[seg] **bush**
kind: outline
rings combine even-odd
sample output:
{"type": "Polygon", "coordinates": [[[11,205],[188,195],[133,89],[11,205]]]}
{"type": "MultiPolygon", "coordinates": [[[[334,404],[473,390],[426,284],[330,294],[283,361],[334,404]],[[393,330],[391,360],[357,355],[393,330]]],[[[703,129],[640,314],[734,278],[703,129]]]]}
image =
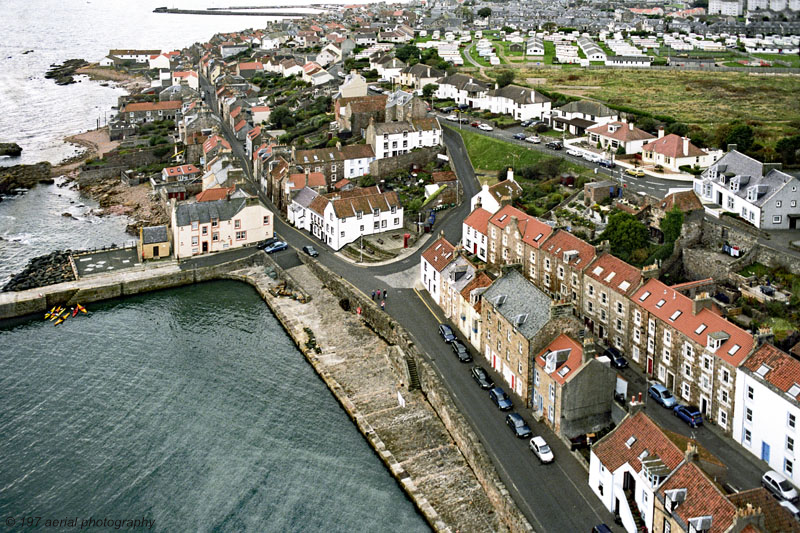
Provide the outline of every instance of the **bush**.
{"type": "Polygon", "coordinates": [[[165,156],[171,152],[172,150],[170,146],[160,146],[153,151],[153,152],[156,157],[161,158],[165,156]]]}

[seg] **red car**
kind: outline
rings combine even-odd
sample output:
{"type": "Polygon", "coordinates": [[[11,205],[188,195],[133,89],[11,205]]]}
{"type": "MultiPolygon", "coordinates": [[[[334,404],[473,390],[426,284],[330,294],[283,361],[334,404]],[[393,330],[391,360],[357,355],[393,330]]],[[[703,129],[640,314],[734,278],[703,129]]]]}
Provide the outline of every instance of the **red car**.
{"type": "Polygon", "coordinates": [[[478,127],[480,123],[476,121],[469,124],[473,127],[478,127]]]}

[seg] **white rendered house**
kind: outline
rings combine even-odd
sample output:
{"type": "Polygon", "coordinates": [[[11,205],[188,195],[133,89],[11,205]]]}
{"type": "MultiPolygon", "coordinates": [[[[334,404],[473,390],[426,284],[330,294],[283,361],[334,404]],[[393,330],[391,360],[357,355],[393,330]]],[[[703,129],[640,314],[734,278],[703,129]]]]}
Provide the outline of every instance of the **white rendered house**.
{"type": "Polygon", "coordinates": [[[435,241],[421,254],[420,261],[420,279],[424,287],[438,306],[441,304],[442,273],[445,268],[454,258],[454,253],[455,247],[451,244],[442,236],[435,241]]]}

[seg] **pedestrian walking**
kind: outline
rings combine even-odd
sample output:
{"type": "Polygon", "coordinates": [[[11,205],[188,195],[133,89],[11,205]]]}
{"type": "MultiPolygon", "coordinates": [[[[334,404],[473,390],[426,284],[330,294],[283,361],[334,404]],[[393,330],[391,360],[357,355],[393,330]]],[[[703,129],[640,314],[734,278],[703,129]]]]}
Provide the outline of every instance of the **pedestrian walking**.
{"type": "Polygon", "coordinates": [[[372,290],[371,297],[374,302],[375,299],[375,290],[372,290]]]}
{"type": "Polygon", "coordinates": [[[385,300],[382,300],[381,303],[381,308],[384,312],[385,310],[385,300]]]}
{"type": "Polygon", "coordinates": [[[385,300],[388,296],[388,292],[385,288],[383,291],[383,299],[385,300]]]}

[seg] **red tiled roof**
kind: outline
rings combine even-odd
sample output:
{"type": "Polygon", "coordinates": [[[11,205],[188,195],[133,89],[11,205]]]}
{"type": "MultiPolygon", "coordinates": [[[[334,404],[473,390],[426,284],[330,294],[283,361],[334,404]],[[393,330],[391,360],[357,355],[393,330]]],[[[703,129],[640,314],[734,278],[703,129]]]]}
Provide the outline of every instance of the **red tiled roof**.
{"type": "Polygon", "coordinates": [[[195,196],[196,202],[202,202],[215,201],[225,199],[228,193],[232,193],[235,189],[235,187],[220,187],[216,188],[213,188],[202,191],[195,196]]]}
{"type": "Polygon", "coordinates": [[[389,212],[393,208],[401,207],[398,197],[396,192],[392,191],[383,193],[377,192],[377,186],[375,192],[371,194],[358,189],[327,195],[333,204],[335,214],[338,218],[343,219],[354,217],[359,213],[370,213],[377,209],[383,212],[389,212]]]}
{"type": "Polygon", "coordinates": [[[665,323],[670,325],[692,340],[703,346],[707,346],[708,334],[721,331],[728,333],[729,337],[714,354],[735,367],[739,366],[751,351],[754,341],[751,335],[713,311],[705,308],[695,315],[692,314],[692,300],[688,297],[662,283],[656,279],[651,279],[644,286],[637,290],[631,299],[633,303],[641,307],[665,323]],[[736,345],[740,346],[733,354],[729,353],[736,345]],[[644,293],[648,293],[647,297],[643,300],[644,293]],[[701,330],[700,325],[707,326],[701,330]]]}
{"type": "Polygon", "coordinates": [[[167,110],[176,110],[181,108],[183,102],[177,101],[163,101],[161,102],[144,102],[130,103],[126,105],[122,112],[124,113],[131,112],[167,110]]]}
{"type": "Polygon", "coordinates": [[[180,78],[197,77],[197,73],[194,71],[175,71],[177,72],[173,72],[172,76],[176,78],[180,78]]]}
{"type": "Polygon", "coordinates": [[[598,257],[590,266],[586,271],[586,274],[593,279],[621,294],[628,295],[637,289],[642,280],[641,271],[637,268],[632,266],[608,253],[605,253],[598,257]]]}
{"type": "Polygon", "coordinates": [[[613,473],[623,465],[627,463],[637,472],[641,471],[642,465],[639,459],[640,454],[646,450],[649,458],[658,457],[669,470],[674,470],[684,458],[684,454],[645,413],[640,411],[633,416],[626,417],[617,428],[597,442],[592,448],[592,452],[596,455],[605,468],[613,473]],[[627,444],[633,436],[634,440],[630,445],[627,444]]]}
{"type": "MultiPolygon", "coordinates": [[[[462,297],[465,301],[469,302],[470,298],[470,293],[474,290],[480,288],[488,288],[492,283],[491,279],[484,271],[480,271],[473,280],[472,280],[464,287],[460,293],[462,297]]],[[[481,299],[477,297],[474,307],[476,311],[480,312],[481,299]]]]}
{"type": "Polygon", "coordinates": [[[655,152],[663,155],[666,157],[678,158],[687,157],[698,157],[708,155],[704,151],[695,146],[691,142],[687,142],[687,151],[684,150],[684,139],[676,134],[668,134],[661,138],[652,141],[646,144],[642,148],[642,152],[655,152]]]}
{"type": "Polygon", "coordinates": [[[569,376],[582,366],[583,351],[581,345],[567,335],[562,333],[547,346],[543,351],[539,353],[535,359],[536,365],[544,370],[546,363],[545,353],[569,349],[570,352],[566,360],[549,374],[556,382],[563,385],[569,376]],[[566,366],[569,371],[560,372],[566,366]]]}
{"type": "Polygon", "coordinates": [[[167,174],[169,176],[177,176],[195,174],[201,172],[199,168],[191,164],[181,165],[182,166],[167,167],[163,169],[167,174]]]}
{"type": "MultiPolygon", "coordinates": [[[[764,531],[755,529],[749,530],[755,533],[800,533],[800,525],[785,508],[783,508],[775,498],[764,488],[759,487],[753,489],[742,491],[728,496],[728,499],[738,508],[746,508],[747,504],[751,504],[753,508],[760,508],[764,518],[764,531]]],[[[749,529],[744,529],[741,533],[745,533],[749,529]]]]}
{"type": "Polygon", "coordinates": [[[440,272],[454,259],[453,254],[455,247],[447,241],[444,237],[440,237],[423,252],[422,256],[436,271],[440,272]]]}
{"type": "Polygon", "coordinates": [[[326,182],[324,174],[320,172],[312,172],[308,174],[308,179],[306,182],[306,174],[302,173],[292,174],[289,176],[288,180],[291,185],[292,190],[299,190],[307,186],[311,188],[318,187],[322,187],[326,185],[326,182]]]}
{"type": "Polygon", "coordinates": [[[240,130],[247,124],[247,121],[245,119],[241,119],[240,121],[236,123],[234,127],[234,131],[238,132],[240,130]]]}
{"type": "Polygon", "coordinates": [[[227,140],[218,135],[213,135],[206,140],[203,145],[204,154],[206,154],[213,149],[220,143],[224,149],[231,150],[231,147],[227,140]]]}
{"type": "Polygon", "coordinates": [[[604,137],[611,138],[623,142],[652,139],[656,137],[632,125],[632,123],[625,123],[617,121],[589,128],[586,131],[590,133],[595,133],[604,137]],[[615,126],[617,127],[615,131],[610,131],[615,126]]]}
{"type": "MultiPolygon", "coordinates": [[[[744,362],[743,366],[749,370],[755,373],[762,365],[766,365],[769,369],[762,378],[776,387],[786,394],[795,384],[800,385],[800,362],[785,352],[770,344],[765,344],[760,347],[744,362]]],[[[800,400],[800,393],[794,396],[794,400],[800,400]]]]}
{"type": "Polygon", "coordinates": [[[263,70],[263,64],[260,62],[245,62],[237,64],[240,71],[245,70],[263,70]]]}
{"type": "Polygon", "coordinates": [[[518,221],[517,223],[524,242],[538,249],[544,241],[553,233],[553,229],[536,218],[527,214],[512,206],[506,205],[499,210],[490,218],[490,224],[497,227],[502,230],[506,227],[511,220],[511,217],[516,217],[518,221]]]}
{"type": "Polygon", "coordinates": [[[251,111],[255,113],[258,112],[271,112],[271,108],[267,105],[263,105],[265,106],[255,106],[251,107],[251,111]]]}
{"type": "Polygon", "coordinates": [[[668,195],[660,204],[661,209],[668,211],[676,206],[685,213],[691,212],[691,211],[703,209],[702,204],[692,189],[687,191],[681,191],[668,195]]]}
{"type": "Polygon", "coordinates": [[[236,118],[241,112],[242,111],[242,107],[241,106],[237,106],[237,107],[230,111],[230,117],[232,118],[236,118]]]}
{"type": "Polygon", "coordinates": [[[673,511],[673,515],[677,515],[687,524],[690,519],[708,516],[712,516],[712,523],[708,533],[725,533],[734,521],[736,508],[694,463],[684,463],[664,482],[658,492],[663,497],[667,490],[680,489],[686,489],[685,500],[679,504],[673,511]]]}
{"type": "Polygon", "coordinates": [[[309,205],[309,209],[322,216],[329,202],[329,199],[322,195],[319,195],[313,199],[309,205]]]}
{"type": "Polygon", "coordinates": [[[346,186],[350,184],[351,182],[349,179],[345,178],[334,183],[333,187],[336,189],[341,189],[346,186]]]}
{"type": "Polygon", "coordinates": [[[258,125],[251,130],[247,133],[247,137],[251,139],[251,140],[258,136],[261,132],[261,127],[262,126],[258,125]]]}
{"type": "Polygon", "coordinates": [[[541,247],[542,250],[550,254],[563,258],[563,253],[569,251],[577,251],[578,255],[566,264],[583,269],[589,265],[596,255],[596,251],[594,247],[568,232],[563,230],[557,230],[553,234],[541,247]]]}
{"type": "Polygon", "coordinates": [[[464,220],[464,224],[475,229],[479,233],[483,235],[488,235],[488,225],[489,219],[493,216],[490,212],[482,208],[475,208],[464,220]]]}

